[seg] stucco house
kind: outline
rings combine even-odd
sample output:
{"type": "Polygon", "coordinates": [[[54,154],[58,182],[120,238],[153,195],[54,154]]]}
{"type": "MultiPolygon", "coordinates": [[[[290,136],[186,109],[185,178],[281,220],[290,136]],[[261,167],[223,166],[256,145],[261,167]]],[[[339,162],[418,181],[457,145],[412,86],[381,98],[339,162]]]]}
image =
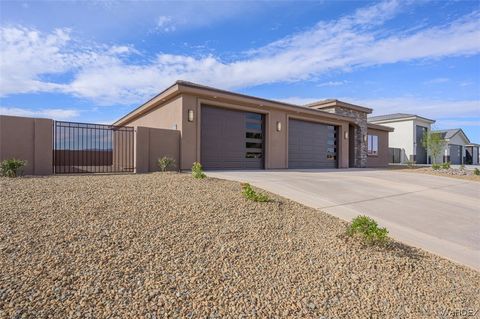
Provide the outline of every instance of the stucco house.
{"type": "Polygon", "coordinates": [[[394,114],[390,114],[378,116],[373,116],[368,118],[368,124],[387,125],[395,130],[389,134],[390,162],[395,163],[405,163],[408,161],[414,161],[418,164],[429,164],[429,156],[428,152],[423,145],[422,140],[426,132],[431,131],[431,125],[436,121],[413,114],[399,113],[394,114]]]}
{"type": "Polygon", "coordinates": [[[466,153],[465,160],[465,164],[470,165],[476,165],[480,164],[480,144],[473,143],[469,143],[471,144],[465,145],[466,153]]]}
{"type": "MultiPolygon", "coordinates": [[[[467,145],[471,145],[468,138],[462,129],[456,128],[458,129],[441,130],[437,130],[432,132],[439,133],[446,142],[441,157],[436,160],[438,161],[449,162],[452,164],[466,164],[466,156],[467,152],[466,149],[467,145]]],[[[478,148],[477,153],[478,155],[478,148]]]]}
{"type": "Polygon", "coordinates": [[[389,161],[388,153],[389,133],[394,130],[390,127],[367,122],[367,116],[373,109],[336,100],[326,100],[302,106],[232,92],[184,81],[178,81],[159,94],[124,116],[114,123],[115,126],[147,127],[161,129],[172,129],[180,131],[179,169],[189,169],[195,161],[201,162],[205,169],[234,169],[335,168],[387,166],[389,161]]]}

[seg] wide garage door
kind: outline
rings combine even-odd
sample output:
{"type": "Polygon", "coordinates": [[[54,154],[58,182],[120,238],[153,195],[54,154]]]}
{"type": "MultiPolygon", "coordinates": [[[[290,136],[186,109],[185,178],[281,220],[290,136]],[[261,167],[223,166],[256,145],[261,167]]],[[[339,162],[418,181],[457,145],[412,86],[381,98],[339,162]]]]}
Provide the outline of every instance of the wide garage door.
{"type": "Polygon", "coordinates": [[[245,112],[210,106],[202,106],[201,123],[201,162],[205,169],[264,169],[264,115],[255,113],[245,112]]]}
{"type": "Polygon", "coordinates": [[[450,160],[451,164],[462,164],[462,146],[460,145],[455,145],[451,144],[449,145],[450,155],[450,160]]]}
{"type": "Polygon", "coordinates": [[[288,168],[337,168],[337,130],[335,126],[299,120],[290,119],[288,130],[288,168]]]}

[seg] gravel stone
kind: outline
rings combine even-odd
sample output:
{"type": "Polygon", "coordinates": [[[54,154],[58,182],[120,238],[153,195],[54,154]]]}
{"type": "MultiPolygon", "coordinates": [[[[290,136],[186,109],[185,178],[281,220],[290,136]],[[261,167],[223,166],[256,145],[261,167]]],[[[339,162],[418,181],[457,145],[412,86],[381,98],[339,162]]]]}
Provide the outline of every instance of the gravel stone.
{"type": "Polygon", "coordinates": [[[426,174],[441,176],[454,178],[459,179],[474,181],[480,182],[480,175],[475,175],[474,170],[468,169],[458,169],[454,168],[444,169],[439,169],[435,170],[430,167],[417,167],[412,169],[410,168],[405,168],[401,167],[392,169],[399,169],[400,171],[426,174]]]}
{"type": "Polygon", "coordinates": [[[344,235],[346,223],[325,213],[271,194],[272,202],[256,203],[242,198],[240,183],[210,178],[196,181],[189,174],[167,173],[150,174],[29,177],[13,179],[0,178],[0,317],[6,318],[266,318],[302,317],[307,318],[439,318],[443,311],[455,311],[480,308],[480,273],[429,253],[394,242],[385,247],[367,247],[344,235]]]}

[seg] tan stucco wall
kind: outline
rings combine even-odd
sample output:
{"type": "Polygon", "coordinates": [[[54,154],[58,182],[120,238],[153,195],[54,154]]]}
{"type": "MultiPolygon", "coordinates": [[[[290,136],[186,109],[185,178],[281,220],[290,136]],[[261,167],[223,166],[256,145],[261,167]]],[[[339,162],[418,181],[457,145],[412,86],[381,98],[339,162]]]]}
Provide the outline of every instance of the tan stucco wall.
{"type": "Polygon", "coordinates": [[[183,123],[181,139],[181,160],[182,164],[181,169],[189,169],[194,161],[200,161],[200,148],[201,104],[215,105],[228,108],[252,112],[261,113],[265,115],[266,131],[265,141],[266,145],[265,166],[266,169],[277,169],[288,168],[288,119],[291,118],[301,119],[323,123],[331,124],[339,126],[339,143],[338,147],[339,151],[339,167],[345,168],[348,167],[348,141],[343,139],[343,135],[344,130],[348,130],[348,123],[321,116],[303,115],[296,112],[278,110],[274,108],[263,106],[238,103],[232,103],[227,100],[205,98],[183,94],[183,123]],[[188,109],[194,110],[195,117],[193,122],[187,122],[188,109]],[[282,128],[279,133],[276,129],[277,121],[281,122],[282,128]]]}
{"type": "MultiPolygon", "coordinates": [[[[254,105],[250,103],[233,102],[227,99],[188,94],[183,94],[138,117],[134,120],[124,124],[129,126],[171,129],[176,127],[180,134],[180,152],[179,157],[180,169],[187,170],[191,168],[193,162],[200,161],[201,156],[200,152],[201,120],[202,116],[201,109],[201,104],[215,105],[227,108],[265,114],[266,123],[266,142],[265,169],[273,169],[288,168],[288,118],[294,118],[335,125],[339,126],[338,149],[339,167],[348,168],[348,140],[344,139],[344,132],[348,130],[348,122],[334,118],[328,112],[325,117],[319,115],[306,114],[296,111],[279,110],[275,108],[262,105],[254,105]],[[194,110],[194,122],[188,122],[188,110],[194,110]],[[279,133],[276,129],[277,121],[281,122],[282,128],[279,133]]],[[[137,138],[137,144],[142,139],[137,138]]]]}
{"type": "Polygon", "coordinates": [[[136,171],[138,173],[142,173],[155,171],[159,170],[157,163],[158,159],[164,156],[174,158],[177,169],[180,158],[180,133],[178,130],[174,130],[150,128],[139,126],[136,129],[135,153],[136,171]]]}
{"type": "Polygon", "coordinates": [[[141,115],[142,116],[124,125],[131,126],[140,126],[156,128],[167,129],[176,129],[181,130],[182,118],[182,97],[178,96],[170,101],[168,101],[161,106],[156,108],[151,111],[141,115]]]}
{"type": "Polygon", "coordinates": [[[390,161],[389,154],[389,132],[385,131],[368,128],[368,135],[374,135],[378,136],[378,155],[374,156],[368,155],[367,158],[367,167],[387,167],[390,161]]]}
{"type": "Polygon", "coordinates": [[[15,158],[28,161],[27,165],[24,170],[24,174],[45,175],[52,174],[53,140],[53,121],[49,119],[30,118],[0,115],[0,160],[15,158]]]}

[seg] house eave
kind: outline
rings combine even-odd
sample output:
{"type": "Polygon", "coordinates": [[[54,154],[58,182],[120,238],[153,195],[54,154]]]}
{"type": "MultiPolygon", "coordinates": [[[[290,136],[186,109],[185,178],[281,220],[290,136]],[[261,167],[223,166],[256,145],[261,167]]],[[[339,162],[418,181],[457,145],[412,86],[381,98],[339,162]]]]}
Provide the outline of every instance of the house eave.
{"type": "Polygon", "coordinates": [[[144,114],[148,113],[153,109],[160,106],[175,97],[182,94],[189,94],[217,100],[226,100],[239,103],[247,103],[261,107],[269,107],[281,110],[311,115],[320,116],[327,118],[341,120],[346,122],[353,123],[353,119],[347,116],[327,112],[320,109],[314,109],[302,106],[256,97],[228,91],[205,86],[183,81],[177,81],[177,82],[127,114],[112,124],[118,126],[126,125],[144,114]]]}

